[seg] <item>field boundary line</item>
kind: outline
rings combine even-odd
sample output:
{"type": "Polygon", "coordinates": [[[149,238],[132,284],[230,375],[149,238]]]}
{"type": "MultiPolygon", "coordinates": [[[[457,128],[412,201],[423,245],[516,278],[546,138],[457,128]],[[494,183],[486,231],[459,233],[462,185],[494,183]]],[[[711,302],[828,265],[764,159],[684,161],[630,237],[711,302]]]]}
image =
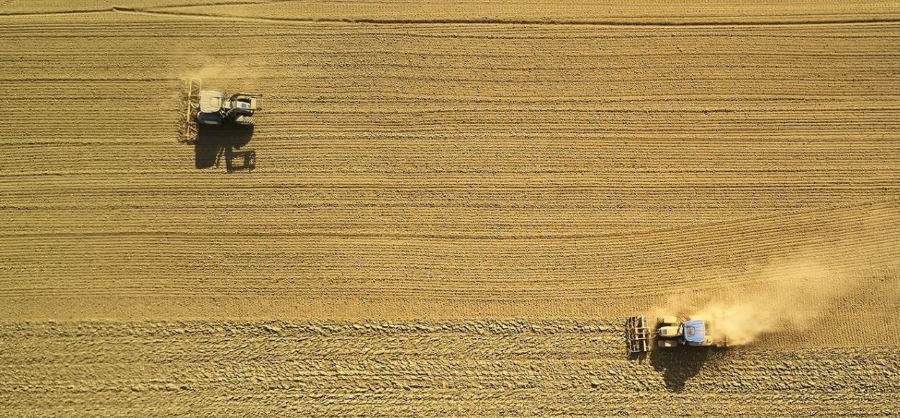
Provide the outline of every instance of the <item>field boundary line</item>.
{"type": "Polygon", "coordinates": [[[315,23],[387,24],[434,24],[457,25],[465,24],[478,25],[524,25],[547,26],[599,26],[660,27],[676,26],[680,27],[733,26],[796,26],[876,24],[900,23],[900,18],[887,18],[883,17],[816,20],[803,19],[780,21],[755,20],[734,22],[724,20],[710,21],[631,22],[612,19],[604,20],[545,20],[523,19],[388,19],[366,18],[321,18],[233,16],[204,13],[175,12],[162,10],[158,8],[136,8],[114,7],[109,10],[115,12],[161,16],[175,16],[238,21],[315,23]]]}

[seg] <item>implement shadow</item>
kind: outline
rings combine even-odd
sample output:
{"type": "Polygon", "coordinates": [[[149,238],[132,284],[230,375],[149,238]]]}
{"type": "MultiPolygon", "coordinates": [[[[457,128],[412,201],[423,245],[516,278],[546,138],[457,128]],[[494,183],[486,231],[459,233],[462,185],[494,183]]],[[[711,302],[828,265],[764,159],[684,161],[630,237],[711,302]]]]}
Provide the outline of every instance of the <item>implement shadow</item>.
{"type": "Polygon", "coordinates": [[[683,347],[674,349],[653,349],[649,356],[649,362],[655,370],[662,373],[664,382],[668,390],[672,392],[682,392],[687,381],[699,373],[705,364],[716,361],[724,356],[727,349],[712,347],[683,347]]]}
{"type": "Polygon", "coordinates": [[[209,168],[214,166],[218,167],[223,154],[227,147],[239,149],[249,143],[252,138],[254,131],[254,126],[233,125],[229,124],[227,125],[200,125],[198,128],[198,135],[194,146],[195,156],[195,167],[198,169],[209,168]]]}

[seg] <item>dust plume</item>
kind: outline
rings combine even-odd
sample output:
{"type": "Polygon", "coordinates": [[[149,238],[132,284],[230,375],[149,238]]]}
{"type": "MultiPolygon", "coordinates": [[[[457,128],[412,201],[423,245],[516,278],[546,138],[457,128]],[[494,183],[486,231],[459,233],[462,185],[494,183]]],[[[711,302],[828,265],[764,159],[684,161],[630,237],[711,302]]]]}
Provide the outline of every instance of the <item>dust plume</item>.
{"type": "Polygon", "coordinates": [[[186,69],[183,65],[175,75],[180,80],[198,79],[203,80],[215,88],[229,90],[252,91],[257,89],[257,78],[260,74],[260,67],[266,63],[259,60],[252,61],[244,57],[230,58],[213,57],[201,55],[191,56],[186,69]]]}
{"type": "Polygon", "coordinates": [[[667,307],[654,310],[655,315],[676,315],[681,317],[700,318],[708,321],[709,335],[717,340],[726,339],[729,345],[742,345],[752,342],[765,333],[781,331],[801,331],[809,328],[842,296],[852,291],[857,283],[837,268],[829,267],[826,262],[805,260],[778,263],[762,269],[753,284],[736,290],[714,293],[703,297],[668,301],[667,307]]]}
{"type": "Polygon", "coordinates": [[[199,69],[182,74],[182,78],[197,78],[201,79],[212,78],[218,78],[228,74],[228,67],[223,63],[214,63],[210,64],[205,64],[199,69]]]}

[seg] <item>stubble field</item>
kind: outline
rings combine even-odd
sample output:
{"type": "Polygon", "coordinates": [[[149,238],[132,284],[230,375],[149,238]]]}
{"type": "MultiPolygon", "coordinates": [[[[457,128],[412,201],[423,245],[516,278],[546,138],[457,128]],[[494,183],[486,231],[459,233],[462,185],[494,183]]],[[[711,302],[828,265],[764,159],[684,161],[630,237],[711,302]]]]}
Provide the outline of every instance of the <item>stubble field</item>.
{"type": "Polygon", "coordinates": [[[321,2],[198,2],[174,1],[111,2],[0,1],[0,103],[5,110],[0,130],[0,216],[0,403],[10,415],[186,413],[233,414],[563,414],[662,413],[673,407],[701,414],[897,413],[900,390],[900,199],[900,8],[895,3],[716,5],[674,7],[540,4],[321,2]],[[804,314],[802,323],[768,329],[750,344],[733,350],[632,360],[624,357],[620,323],[625,315],[753,294],[804,314]],[[263,93],[264,103],[251,144],[260,158],[255,172],[226,175],[223,168],[196,169],[204,150],[177,143],[181,85],[189,77],[202,77],[206,86],[263,93]],[[787,280],[802,291],[760,293],[787,280]]]}

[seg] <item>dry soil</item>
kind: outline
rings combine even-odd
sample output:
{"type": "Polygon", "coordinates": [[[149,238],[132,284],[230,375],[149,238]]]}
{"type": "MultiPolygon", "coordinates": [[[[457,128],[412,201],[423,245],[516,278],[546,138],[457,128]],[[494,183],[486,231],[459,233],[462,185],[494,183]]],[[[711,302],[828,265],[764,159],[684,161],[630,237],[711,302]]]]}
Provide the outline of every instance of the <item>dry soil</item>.
{"type": "Polygon", "coordinates": [[[900,4],[890,1],[838,2],[657,2],[573,4],[561,2],[393,2],[0,0],[0,217],[0,410],[9,415],[284,414],[586,414],[690,412],[701,414],[897,413],[900,390],[900,4]],[[802,326],[768,327],[748,345],[731,350],[627,359],[622,350],[620,319],[679,303],[699,304],[746,294],[807,318],[802,326]],[[260,158],[255,172],[226,175],[223,168],[195,168],[210,160],[206,149],[177,143],[181,85],[189,77],[202,77],[206,87],[260,92],[265,100],[251,144],[260,158]],[[787,280],[805,291],[759,293],[787,280]],[[796,264],[818,266],[798,275],[796,264]]]}

